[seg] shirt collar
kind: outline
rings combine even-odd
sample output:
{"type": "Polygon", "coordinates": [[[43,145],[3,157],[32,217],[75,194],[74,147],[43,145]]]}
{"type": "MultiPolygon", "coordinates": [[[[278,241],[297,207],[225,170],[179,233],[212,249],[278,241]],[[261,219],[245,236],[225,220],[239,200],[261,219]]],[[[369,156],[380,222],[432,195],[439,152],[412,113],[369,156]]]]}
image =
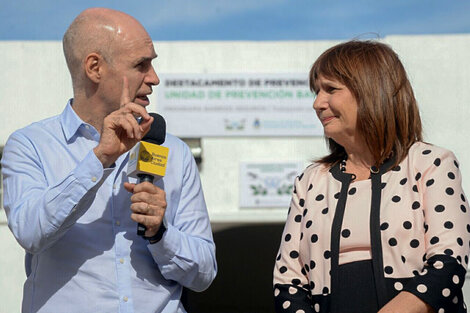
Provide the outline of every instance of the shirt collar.
{"type": "Polygon", "coordinates": [[[72,109],[73,99],[70,99],[61,115],[61,125],[67,141],[68,141],[76,134],[80,127],[81,126],[86,124],[87,123],[83,122],[73,109],[73,107],[72,109]]]}

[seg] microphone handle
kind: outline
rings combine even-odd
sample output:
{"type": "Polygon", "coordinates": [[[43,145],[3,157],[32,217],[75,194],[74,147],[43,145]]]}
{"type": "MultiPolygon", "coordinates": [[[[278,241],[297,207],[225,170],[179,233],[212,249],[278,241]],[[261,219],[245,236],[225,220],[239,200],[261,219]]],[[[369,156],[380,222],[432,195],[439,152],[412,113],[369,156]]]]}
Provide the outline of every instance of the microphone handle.
{"type": "MultiPolygon", "coordinates": [[[[139,183],[145,182],[149,182],[153,184],[154,178],[154,176],[153,175],[145,174],[137,174],[137,175],[139,179],[139,183]]],[[[137,228],[137,235],[144,237],[145,236],[146,226],[140,223],[138,223],[137,228]]]]}

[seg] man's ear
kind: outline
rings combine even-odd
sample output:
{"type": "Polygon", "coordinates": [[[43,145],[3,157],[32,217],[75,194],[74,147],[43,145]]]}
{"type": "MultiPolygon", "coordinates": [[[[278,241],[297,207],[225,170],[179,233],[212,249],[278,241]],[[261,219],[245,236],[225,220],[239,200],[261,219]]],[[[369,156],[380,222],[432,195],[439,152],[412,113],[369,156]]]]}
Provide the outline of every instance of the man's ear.
{"type": "Polygon", "coordinates": [[[84,62],[86,76],[92,81],[95,83],[99,83],[101,79],[102,70],[104,69],[100,68],[104,65],[104,60],[102,56],[96,53],[91,53],[86,56],[85,63],[84,62]]]}

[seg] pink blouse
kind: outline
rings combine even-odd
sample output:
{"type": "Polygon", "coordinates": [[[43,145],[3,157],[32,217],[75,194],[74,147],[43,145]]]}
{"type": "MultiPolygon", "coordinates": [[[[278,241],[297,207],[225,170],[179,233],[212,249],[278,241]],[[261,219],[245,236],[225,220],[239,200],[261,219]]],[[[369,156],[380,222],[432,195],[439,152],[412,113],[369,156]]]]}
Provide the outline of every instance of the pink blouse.
{"type": "Polygon", "coordinates": [[[369,223],[370,210],[371,188],[371,179],[351,183],[351,187],[350,192],[354,192],[355,197],[350,197],[346,204],[340,240],[339,263],[340,265],[356,261],[372,259],[371,250],[369,223]]]}

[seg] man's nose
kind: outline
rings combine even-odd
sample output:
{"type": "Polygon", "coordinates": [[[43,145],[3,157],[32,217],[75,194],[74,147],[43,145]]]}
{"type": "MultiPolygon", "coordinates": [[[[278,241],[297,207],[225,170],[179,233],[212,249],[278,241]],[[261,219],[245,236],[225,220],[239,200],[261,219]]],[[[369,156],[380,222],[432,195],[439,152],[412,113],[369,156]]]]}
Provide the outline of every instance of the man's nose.
{"type": "Polygon", "coordinates": [[[160,82],[160,80],[153,66],[151,66],[146,78],[146,83],[152,85],[158,85],[160,82]]]}

